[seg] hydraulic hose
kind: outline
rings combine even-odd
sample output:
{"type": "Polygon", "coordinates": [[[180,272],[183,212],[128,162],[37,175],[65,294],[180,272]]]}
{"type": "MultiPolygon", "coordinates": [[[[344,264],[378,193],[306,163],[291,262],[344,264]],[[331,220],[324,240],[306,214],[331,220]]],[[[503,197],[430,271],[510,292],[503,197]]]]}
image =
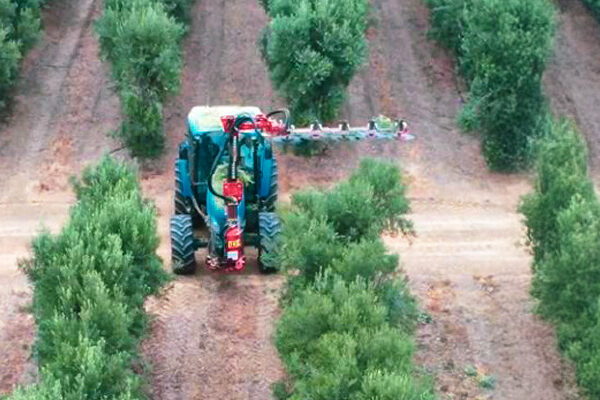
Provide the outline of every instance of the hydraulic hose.
{"type": "MultiPolygon", "coordinates": [[[[228,137],[213,162],[208,179],[208,188],[210,192],[216,197],[221,199],[226,202],[236,202],[235,198],[230,198],[216,192],[214,188],[212,183],[214,174],[222,156],[226,148],[232,140],[232,138],[228,137]]],[[[234,129],[238,129],[241,124],[245,122],[251,122],[253,125],[258,136],[262,140],[264,140],[261,134],[256,127],[254,119],[249,115],[240,115],[235,119],[234,129]]],[[[232,165],[231,168],[236,168],[236,165],[232,165]]],[[[238,161],[232,160],[232,164],[236,162],[238,161]]],[[[274,113],[282,112],[283,111],[278,111],[274,113]]]]}
{"type": "Polygon", "coordinates": [[[279,110],[275,110],[267,114],[266,117],[267,119],[275,115],[279,114],[283,114],[285,118],[285,126],[287,131],[289,131],[291,124],[290,125],[291,118],[290,113],[288,109],[281,109],[279,110]]]}
{"type": "Polygon", "coordinates": [[[223,195],[218,193],[215,191],[212,183],[214,174],[221,158],[231,138],[227,138],[224,144],[219,151],[218,155],[216,157],[213,162],[208,179],[208,188],[210,192],[216,197],[222,199],[226,204],[229,202],[235,202],[235,199],[229,198],[223,195]]]}

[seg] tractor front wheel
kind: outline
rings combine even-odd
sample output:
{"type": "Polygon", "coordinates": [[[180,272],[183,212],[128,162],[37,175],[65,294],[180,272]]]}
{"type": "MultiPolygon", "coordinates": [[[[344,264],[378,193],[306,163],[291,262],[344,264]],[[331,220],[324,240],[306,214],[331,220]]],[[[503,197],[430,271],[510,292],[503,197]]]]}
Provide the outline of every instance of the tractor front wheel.
{"type": "Polygon", "coordinates": [[[281,224],[278,215],[273,212],[261,212],[259,215],[259,228],[260,242],[258,248],[258,262],[259,268],[262,273],[271,273],[277,271],[277,267],[274,260],[273,261],[272,256],[279,246],[279,236],[281,232],[281,224]]]}
{"type": "Polygon", "coordinates": [[[175,177],[174,204],[175,214],[179,215],[186,214],[190,214],[192,210],[191,206],[186,198],[183,194],[181,189],[182,183],[180,179],[180,173],[179,162],[175,162],[175,177]]]}
{"type": "Polygon", "coordinates": [[[182,275],[193,274],[196,270],[195,251],[194,234],[191,215],[186,214],[181,214],[171,217],[171,237],[172,259],[172,269],[174,273],[182,275]]]}
{"type": "Polygon", "coordinates": [[[269,194],[264,201],[265,209],[270,212],[275,211],[276,204],[278,199],[278,168],[277,164],[276,159],[273,159],[272,171],[271,174],[270,187],[269,194]]]}

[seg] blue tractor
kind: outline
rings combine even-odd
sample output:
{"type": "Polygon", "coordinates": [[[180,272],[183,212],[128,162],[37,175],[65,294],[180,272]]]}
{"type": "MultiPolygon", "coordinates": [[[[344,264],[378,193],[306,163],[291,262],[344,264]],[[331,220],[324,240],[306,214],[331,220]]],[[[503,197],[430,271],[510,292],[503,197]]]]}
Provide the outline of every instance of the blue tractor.
{"type": "Polygon", "coordinates": [[[177,274],[193,274],[196,269],[195,252],[200,248],[207,248],[206,264],[208,269],[232,272],[242,271],[246,263],[244,245],[254,245],[258,250],[258,263],[261,273],[275,270],[270,256],[277,248],[281,225],[275,210],[278,194],[278,170],[273,148],[274,143],[297,145],[316,140],[357,140],[369,138],[377,138],[410,140],[406,125],[402,120],[384,125],[372,119],[366,128],[352,130],[345,121],[336,129],[323,128],[317,121],[307,129],[296,129],[291,125],[288,110],[278,110],[265,115],[256,107],[223,106],[219,107],[194,107],[187,117],[188,132],[186,138],[179,146],[179,154],[175,164],[174,215],[171,219],[172,270],[177,274]]]}

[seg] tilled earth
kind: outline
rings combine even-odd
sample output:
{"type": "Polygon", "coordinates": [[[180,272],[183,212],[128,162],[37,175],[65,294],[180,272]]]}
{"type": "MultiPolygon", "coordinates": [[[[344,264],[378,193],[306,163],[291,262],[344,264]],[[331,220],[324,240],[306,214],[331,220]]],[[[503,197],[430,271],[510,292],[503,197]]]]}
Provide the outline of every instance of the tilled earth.
{"type": "MultiPolygon", "coordinates": [[[[329,148],[323,156],[308,159],[280,153],[281,186],[284,200],[294,190],[311,185],[326,186],[348,175],[364,154],[399,161],[406,171],[416,238],[385,237],[389,248],[400,253],[412,288],[431,321],[419,326],[417,362],[436,375],[436,385],[443,399],[551,400],[576,398],[571,367],[559,358],[552,329],[531,312],[529,256],[516,207],[520,196],[530,190],[530,176],[489,174],[481,157],[477,138],[458,133],[454,118],[463,101],[461,84],[455,77],[453,59],[427,38],[428,12],[421,0],[373,0],[374,24],[369,30],[370,60],[352,83],[342,115],[356,125],[379,113],[407,118],[418,140],[408,143],[367,143],[329,148]]],[[[0,351],[8,362],[0,363],[0,393],[9,392],[16,384],[30,382],[36,370],[29,358],[35,332],[32,317],[26,313],[31,294],[25,278],[16,268],[16,259],[27,256],[27,244],[43,220],[52,231],[60,229],[72,200],[66,177],[79,173],[83,165],[120,146],[104,135],[119,125],[119,101],[113,93],[106,65],[100,62],[92,22],[100,13],[100,0],[84,0],[72,7],[57,1],[44,12],[46,32],[42,41],[26,60],[12,115],[0,128],[0,166],[7,178],[0,182],[0,285],[0,351]]],[[[150,368],[151,392],[154,399],[269,399],[270,385],[285,374],[272,343],[273,324],[279,316],[277,297],[283,281],[280,276],[260,276],[253,262],[244,275],[216,275],[200,271],[193,277],[178,277],[157,297],[148,301],[147,308],[153,318],[150,335],[141,347],[150,368]]],[[[185,42],[185,64],[181,94],[171,100],[165,111],[169,146],[162,160],[143,166],[143,187],[159,209],[162,258],[169,260],[168,222],[172,200],[172,167],[178,142],[184,137],[186,112],[194,105],[251,104],[267,109],[284,104],[273,91],[255,43],[267,19],[256,0],[197,0],[193,22],[185,42]]],[[[598,114],[592,104],[597,104],[600,91],[587,90],[598,81],[600,29],[577,2],[559,0],[561,11],[556,54],[550,67],[546,85],[555,109],[575,116],[590,143],[592,158],[596,157],[595,139],[598,114]]],[[[196,254],[202,266],[202,253],[196,254]]]]}

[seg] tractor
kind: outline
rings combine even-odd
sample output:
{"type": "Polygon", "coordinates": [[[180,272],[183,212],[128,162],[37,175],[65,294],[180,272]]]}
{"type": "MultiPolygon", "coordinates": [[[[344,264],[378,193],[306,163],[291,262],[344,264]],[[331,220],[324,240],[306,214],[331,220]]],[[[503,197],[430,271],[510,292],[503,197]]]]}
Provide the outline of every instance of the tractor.
{"type": "Polygon", "coordinates": [[[277,110],[265,115],[256,107],[221,106],[217,107],[193,107],[187,118],[187,137],[179,146],[179,153],[175,165],[174,214],[171,219],[171,236],[173,271],[177,274],[193,274],[196,269],[195,252],[200,248],[207,248],[206,267],[212,271],[237,272],[244,270],[246,262],[244,247],[250,244],[258,249],[258,265],[261,273],[273,272],[275,268],[269,255],[277,249],[281,225],[275,210],[278,194],[278,172],[273,145],[299,145],[311,141],[326,140],[330,141],[345,140],[351,141],[372,138],[411,140],[404,121],[382,124],[373,118],[365,128],[351,128],[345,121],[336,129],[324,128],[316,121],[309,128],[297,129],[290,124],[290,113],[286,110],[277,110]]]}

